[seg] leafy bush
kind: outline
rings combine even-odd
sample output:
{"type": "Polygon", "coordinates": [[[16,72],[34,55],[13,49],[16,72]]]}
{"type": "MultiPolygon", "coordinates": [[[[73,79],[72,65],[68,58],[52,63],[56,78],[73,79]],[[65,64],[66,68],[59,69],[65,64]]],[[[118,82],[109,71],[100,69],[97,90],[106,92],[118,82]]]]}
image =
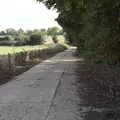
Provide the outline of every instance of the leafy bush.
{"type": "Polygon", "coordinates": [[[53,36],[52,39],[55,44],[58,43],[58,39],[57,36],[53,36]]]}
{"type": "Polygon", "coordinates": [[[11,46],[16,44],[16,42],[14,41],[0,41],[0,45],[3,46],[11,46]]]}
{"type": "Polygon", "coordinates": [[[57,35],[61,35],[62,33],[61,29],[60,29],[57,27],[50,27],[52,28],[48,28],[47,33],[47,35],[51,35],[52,36],[57,35]]]}
{"type": "Polygon", "coordinates": [[[64,43],[59,43],[55,46],[59,48],[60,47],[64,49],[64,50],[69,49],[69,45],[68,45],[64,43]]]}
{"type": "Polygon", "coordinates": [[[21,35],[23,36],[18,36],[15,38],[16,44],[14,45],[19,46],[27,45],[27,41],[29,40],[29,36],[25,35],[21,35]]]}
{"type": "Polygon", "coordinates": [[[120,1],[118,0],[70,0],[36,0],[42,2],[50,9],[51,8],[55,8],[57,9],[59,14],[57,19],[56,19],[58,23],[62,26],[64,30],[67,34],[67,38],[69,39],[70,43],[77,45],[79,52],[84,51],[84,50],[89,51],[94,54],[99,55],[107,56],[106,58],[112,61],[116,61],[120,62],[120,14],[120,1]]]}
{"type": "Polygon", "coordinates": [[[43,43],[44,41],[43,37],[42,36],[42,35],[36,33],[31,35],[30,36],[30,37],[28,41],[25,43],[28,45],[38,45],[43,43]]]}
{"type": "Polygon", "coordinates": [[[9,41],[11,39],[7,36],[3,37],[0,37],[0,41],[9,41]]]}

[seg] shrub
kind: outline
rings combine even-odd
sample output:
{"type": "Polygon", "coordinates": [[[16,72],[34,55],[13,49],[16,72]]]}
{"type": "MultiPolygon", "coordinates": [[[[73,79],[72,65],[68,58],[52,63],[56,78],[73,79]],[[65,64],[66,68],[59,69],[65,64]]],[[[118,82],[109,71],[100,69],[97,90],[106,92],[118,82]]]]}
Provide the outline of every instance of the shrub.
{"type": "Polygon", "coordinates": [[[63,43],[58,43],[56,46],[57,49],[65,50],[70,48],[69,47],[67,44],[63,43]]]}
{"type": "Polygon", "coordinates": [[[7,36],[2,36],[4,37],[0,37],[0,41],[9,41],[11,39],[7,36]]]}
{"type": "Polygon", "coordinates": [[[16,44],[16,42],[14,41],[0,41],[0,45],[3,46],[12,46],[16,44]]]}
{"type": "Polygon", "coordinates": [[[29,38],[26,34],[26,37],[25,35],[23,36],[18,36],[15,38],[16,44],[14,45],[19,46],[27,45],[27,40],[28,42],[29,38]]]}
{"type": "Polygon", "coordinates": [[[28,45],[37,45],[42,44],[44,40],[42,36],[42,35],[35,33],[31,35],[30,36],[30,37],[28,41],[27,42],[28,45]]]}
{"type": "Polygon", "coordinates": [[[57,36],[53,36],[52,39],[55,44],[58,43],[58,39],[57,36]]]}

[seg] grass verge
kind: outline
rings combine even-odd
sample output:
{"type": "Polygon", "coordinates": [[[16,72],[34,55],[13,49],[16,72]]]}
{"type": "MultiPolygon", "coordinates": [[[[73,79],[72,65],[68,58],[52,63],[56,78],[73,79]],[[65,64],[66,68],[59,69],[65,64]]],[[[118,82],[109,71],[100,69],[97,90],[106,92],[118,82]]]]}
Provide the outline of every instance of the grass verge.
{"type": "Polygon", "coordinates": [[[56,45],[52,44],[43,44],[45,45],[41,45],[29,46],[18,46],[20,47],[14,46],[0,46],[0,55],[7,55],[9,53],[17,53],[26,51],[30,51],[35,50],[49,48],[50,46],[54,47],[56,45]]]}
{"type": "Polygon", "coordinates": [[[46,49],[50,48],[49,49],[48,52],[49,50],[48,54],[45,54],[43,58],[34,59],[29,61],[26,61],[24,65],[18,66],[17,65],[15,71],[10,72],[12,71],[0,71],[0,85],[4,84],[11,80],[12,80],[12,78],[18,75],[23,73],[28,70],[34,66],[38,64],[44,60],[48,59],[53,56],[59,52],[61,52],[68,48],[66,44],[59,44],[61,43],[57,44],[53,46],[54,45],[49,45],[46,49]]]}

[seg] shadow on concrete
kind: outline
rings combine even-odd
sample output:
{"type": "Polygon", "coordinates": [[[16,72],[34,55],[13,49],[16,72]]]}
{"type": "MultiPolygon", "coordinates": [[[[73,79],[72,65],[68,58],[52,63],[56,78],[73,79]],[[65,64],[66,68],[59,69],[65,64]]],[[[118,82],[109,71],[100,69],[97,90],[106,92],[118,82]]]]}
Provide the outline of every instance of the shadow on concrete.
{"type": "MultiPolygon", "coordinates": [[[[113,66],[105,66],[97,64],[89,63],[85,61],[78,61],[76,62],[77,66],[75,72],[77,77],[75,85],[77,89],[77,93],[80,99],[80,102],[77,103],[78,107],[78,109],[80,112],[80,116],[82,116],[83,120],[120,120],[120,96],[118,96],[115,98],[114,94],[114,90],[112,89],[115,82],[113,81],[118,81],[119,77],[120,79],[119,73],[120,69],[113,66]]],[[[120,94],[120,91],[116,91],[119,92],[120,94]]]]}

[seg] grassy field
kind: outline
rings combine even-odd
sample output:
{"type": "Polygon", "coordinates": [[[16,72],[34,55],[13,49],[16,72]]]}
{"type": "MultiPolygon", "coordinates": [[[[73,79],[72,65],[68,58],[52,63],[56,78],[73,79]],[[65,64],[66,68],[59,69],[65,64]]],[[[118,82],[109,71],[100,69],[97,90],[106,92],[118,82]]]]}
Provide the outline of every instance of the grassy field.
{"type": "MultiPolygon", "coordinates": [[[[47,42],[42,45],[28,46],[21,46],[17,47],[11,46],[0,46],[0,55],[5,55],[9,53],[18,53],[24,51],[36,50],[46,48],[54,47],[55,45],[52,41],[48,40],[48,42],[47,42]]],[[[59,41],[60,44],[64,44],[65,42],[65,40],[63,36],[60,36],[58,37],[59,41]]]]}
{"type": "Polygon", "coordinates": [[[54,46],[54,44],[45,44],[47,45],[43,45],[29,46],[25,46],[15,47],[9,46],[11,47],[7,46],[0,46],[0,55],[5,55],[9,53],[18,53],[24,51],[36,50],[50,47],[50,46],[54,46]]]}

